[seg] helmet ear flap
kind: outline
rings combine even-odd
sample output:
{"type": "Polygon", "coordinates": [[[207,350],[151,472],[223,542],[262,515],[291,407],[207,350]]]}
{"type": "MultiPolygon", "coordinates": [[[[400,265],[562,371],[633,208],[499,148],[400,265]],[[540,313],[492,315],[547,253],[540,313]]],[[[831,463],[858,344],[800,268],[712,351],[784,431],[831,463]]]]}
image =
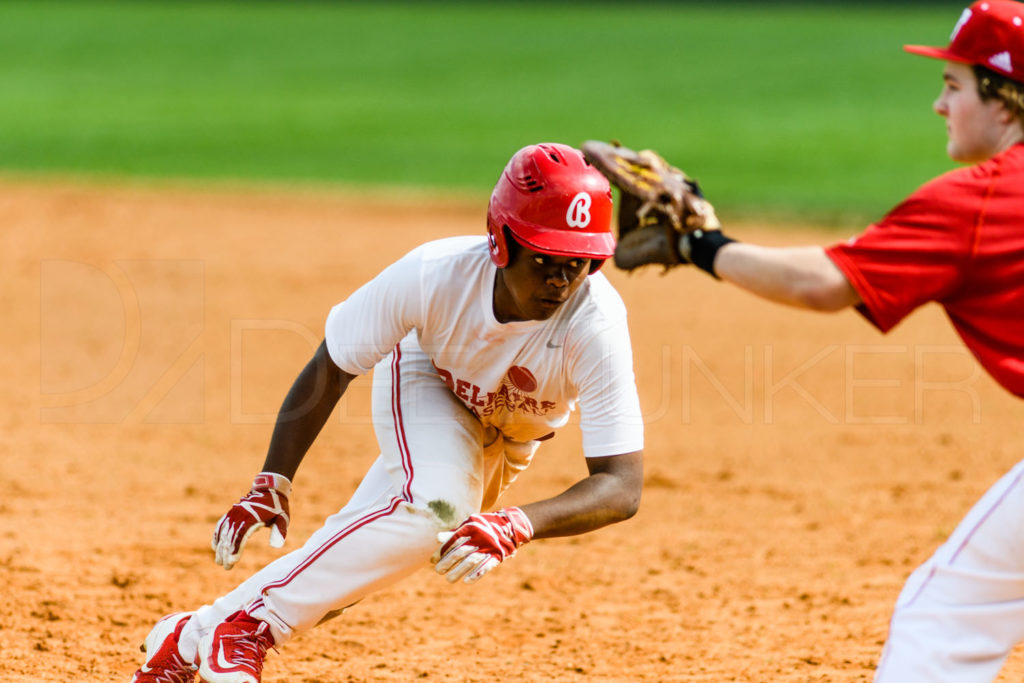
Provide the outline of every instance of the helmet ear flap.
{"type": "Polygon", "coordinates": [[[509,264],[510,257],[506,233],[504,226],[497,226],[489,221],[487,231],[489,252],[492,261],[497,268],[504,268],[509,264]]]}

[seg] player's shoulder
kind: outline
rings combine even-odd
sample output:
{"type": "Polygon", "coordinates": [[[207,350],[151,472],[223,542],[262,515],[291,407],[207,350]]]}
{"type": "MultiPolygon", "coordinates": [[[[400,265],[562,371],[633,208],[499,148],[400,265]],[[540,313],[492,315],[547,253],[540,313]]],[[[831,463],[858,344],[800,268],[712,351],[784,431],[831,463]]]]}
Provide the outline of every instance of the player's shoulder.
{"type": "Polygon", "coordinates": [[[958,168],[946,172],[922,184],[887,214],[881,223],[903,223],[916,226],[929,232],[951,232],[967,234],[974,226],[974,219],[991,190],[992,184],[998,177],[998,172],[987,162],[958,168]]]}
{"type": "Polygon", "coordinates": [[[604,312],[615,317],[626,315],[626,308],[621,296],[608,279],[602,272],[598,271],[588,276],[585,283],[588,297],[595,307],[604,312]]]}
{"type": "Polygon", "coordinates": [[[627,309],[618,292],[602,273],[598,272],[588,276],[574,298],[568,315],[570,327],[579,334],[588,335],[626,323],[627,309]]]}
{"type": "Polygon", "coordinates": [[[937,204],[960,203],[970,194],[971,189],[977,186],[989,176],[977,166],[971,166],[952,169],[923,183],[908,197],[908,201],[926,201],[937,204]]]}
{"type": "Polygon", "coordinates": [[[938,202],[955,202],[980,198],[987,195],[994,182],[1007,182],[1018,183],[1024,176],[1024,143],[1020,143],[984,161],[972,165],[959,167],[946,172],[923,184],[914,194],[938,202]]]}
{"type": "Polygon", "coordinates": [[[1024,174],[1024,141],[1015,144],[1008,149],[985,162],[979,165],[983,167],[988,166],[992,166],[992,173],[997,173],[1024,174]]]}
{"type": "Polygon", "coordinates": [[[490,262],[486,238],[475,236],[458,236],[426,242],[412,249],[391,267],[405,271],[418,273],[429,280],[437,279],[442,281],[467,277],[480,273],[490,262]]]}
{"type": "Polygon", "coordinates": [[[407,256],[424,261],[445,260],[456,258],[466,258],[473,259],[487,253],[487,244],[486,237],[480,236],[456,236],[426,242],[411,250],[407,256]]]}
{"type": "Polygon", "coordinates": [[[626,306],[618,292],[604,275],[599,272],[588,276],[557,318],[549,322],[561,331],[570,358],[606,356],[632,353],[629,338],[626,306]]]}

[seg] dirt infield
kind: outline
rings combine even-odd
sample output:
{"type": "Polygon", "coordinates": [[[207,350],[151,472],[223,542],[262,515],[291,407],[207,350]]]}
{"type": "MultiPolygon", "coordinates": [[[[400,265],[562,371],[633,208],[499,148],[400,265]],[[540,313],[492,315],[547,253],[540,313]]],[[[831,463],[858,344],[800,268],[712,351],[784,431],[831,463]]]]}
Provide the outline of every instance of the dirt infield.
{"type": "MultiPolygon", "coordinates": [[[[606,268],[628,305],[647,432],[646,490],[636,518],[583,537],[532,542],[512,561],[473,587],[453,586],[426,570],[271,654],[264,681],[870,681],[884,639],[891,606],[907,574],[937,546],[985,489],[1017,460],[1021,406],[982,375],[936,307],[926,307],[884,338],[851,312],[818,316],[761,302],[689,270],[628,275],[606,268]]],[[[483,205],[308,193],[44,185],[0,182],[3,324],[0,496],[0,680],[11,683],[50,681],[126,681],[139,662],[138,646],[156,617],[210,601],[277,554],[261,536],[231,573],[214,565],[208,543],[214,521],[244,490],[263,459],[277,405],[319,339],[328,308],[406,250],[427,239],[483,231],[483,205]]],[[[298,473],[288,548],[294,548],[346,499],[377,452],[368,420],[369,379],[358,379],[298,473]]],[[[515,504],[558,493],[586,472],[572,425],[550,442],[501,502],[515,504]]],[[[777,244],[832,241],[821,233],[738,225],[735,236],[777,244]]],[[[1013,656],[1000,681],[1024,678],[1024,658],[1013,656]]]]}

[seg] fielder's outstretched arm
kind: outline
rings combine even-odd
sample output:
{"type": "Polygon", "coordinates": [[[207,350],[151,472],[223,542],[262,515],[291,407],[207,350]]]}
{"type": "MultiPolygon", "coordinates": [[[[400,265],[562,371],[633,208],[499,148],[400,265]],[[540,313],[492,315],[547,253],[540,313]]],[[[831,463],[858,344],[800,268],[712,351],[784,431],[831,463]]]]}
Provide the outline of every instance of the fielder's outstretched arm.
{"type": "Polygon", "coordinates": [[[740,242],[731,242],[719,248],[713,262],[714,273],[720,278],[759,296],[776,302],[819,311],[835,311],[861,303],[860,297],[845,276],[820,247],[766,247],[740,242]]]}

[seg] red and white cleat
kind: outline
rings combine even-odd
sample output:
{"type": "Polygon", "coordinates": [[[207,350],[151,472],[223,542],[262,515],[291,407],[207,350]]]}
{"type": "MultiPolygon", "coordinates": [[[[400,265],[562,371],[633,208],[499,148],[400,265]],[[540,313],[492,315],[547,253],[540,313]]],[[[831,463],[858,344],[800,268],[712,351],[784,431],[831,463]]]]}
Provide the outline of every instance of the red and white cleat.
{"type": "Polygon", "coordinates": [[[185,661],[178,652],[178,642],[182,630],[192,616],[192,612],[170,614],[157,622],[145,640],[141,648],[146,654],[146,660],[140,669],[135,672],[130,683],[194,683],[197,665],[185,661]]]}
{"type": "Polygon", "coordinates": [[[267,650],[274,646],[274,639],[266,623],[253,618],[242,610],[233,614],[215,628],[213,632],[202,639],[199,646],[200,662],[199,672],[202,683],[260,683],[264,660],[267,650]]]}

